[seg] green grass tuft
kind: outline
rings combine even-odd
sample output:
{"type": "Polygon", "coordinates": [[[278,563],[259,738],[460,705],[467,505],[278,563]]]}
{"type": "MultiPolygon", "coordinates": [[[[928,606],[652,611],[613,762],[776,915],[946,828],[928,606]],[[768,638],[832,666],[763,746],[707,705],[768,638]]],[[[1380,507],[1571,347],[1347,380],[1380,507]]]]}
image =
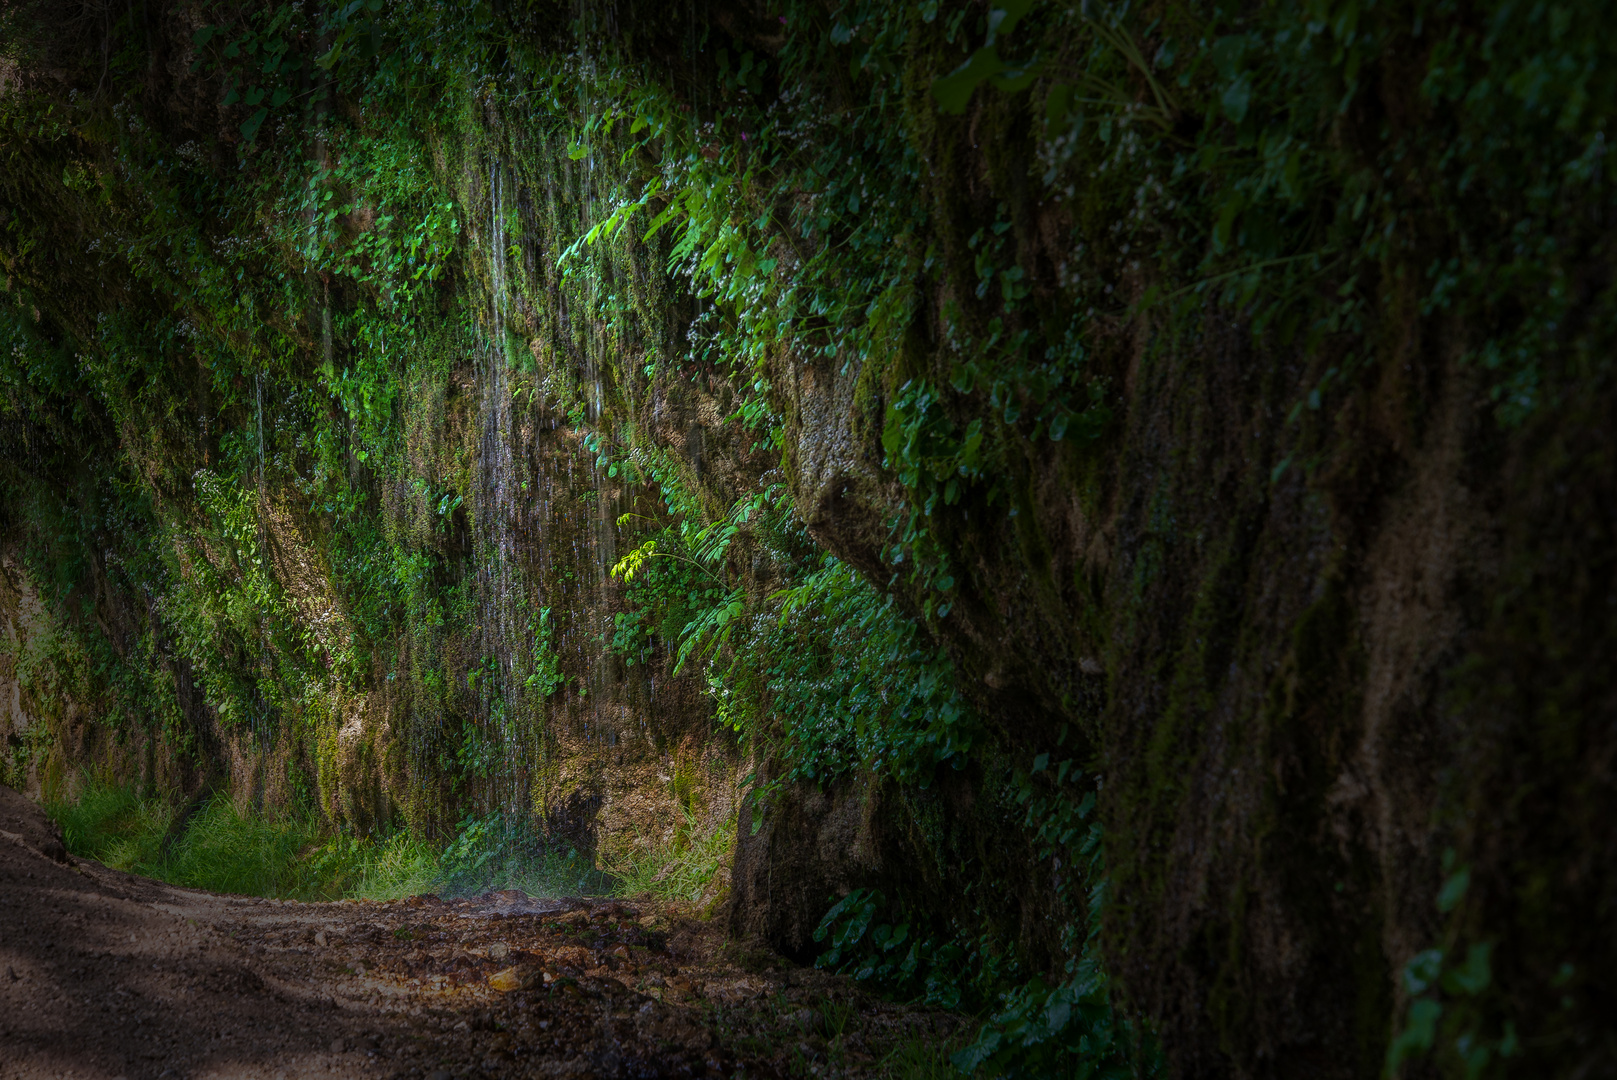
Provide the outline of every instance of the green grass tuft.
{"type": "Polygon", "coordinates": [[[66,847],[74,854],[94,859],[114,869],[142,873],[160,858],[163,840],[174,817],[174,809],[161,799],[141,799],[134,787],[102,784],[87,779],[77,801],[49,803],[45,808],[62,830],[66,847]]]}
{"type": "Polygon", "coordinates": [[[951,1055],[958,1039],[941,1039],[919,1036],[915,1036],[897,1046],[880,1062],[881,1074],[891,1080],[943,1080],[964,1075],[952,1064],[951,1055]]]}
{"type": "Polygon", "coordinates": [[[301,854],[319,839],[315,824],[301,817],[241,816],[227,799],[216,797],[191,818],[185,829],[157,860],[142,867],[140,871],[173,884],[219,892],[303,899],[319,894],[321,882],[313,864],[301,854]]]}
{"type": "Polygon", "coordinates": [[[685,819],[667,843],[627,845],[621,850],[607,853],[605,860],[617,881],[617,891],[626,896],[648,895],[655,899],[696,903],[711,893],[714,879],[730,861],[736,838],[736,818],[731,815],[703,834],[694,813],[682,808],[685,819]]]}
{"type": "Polygon", "coordinates": [[[535,896],[652,894],[689,899],[698,897],[733,841],[733,825],[675,857],[672,873],[652,882],[664,864],[648,858],[636,864],[630,881],[597,868],[585,854],[551,849],[521,829],[505,829],[497,816],[463,823],[461,834],[442,850],[403,830],[376,839],[337,834],[311,814],[261,812],[242,815],[228,798],[216,795],[175,830],[177,809],[163,797],[142,797],[133,786],[102,783],[86,776],[76,800],[51,803],[45,808],[61,827],[71,853],[178,886],[249,895],[302,900],[366,899],[389,900],[424,893],[467,895],[493,889],[517,889],[535,896]]]}
{"type": "Polygon", "coordinates": [[[354,898],[391,899],[435,889],[441,877],[437,858],[428,846],[402,831],[378,841],[333,834],[310,814],[239,813],[229,799],[218,795],[204,805],[177,831],[173,831],[177,811],[165,798],[140,796],[134,786],[105,784],[87,777],[76,800],[48,804],[46,810],[62,828],[66,845],[73,854],[179,886],[248,895],[307,900],[354,898]]]}

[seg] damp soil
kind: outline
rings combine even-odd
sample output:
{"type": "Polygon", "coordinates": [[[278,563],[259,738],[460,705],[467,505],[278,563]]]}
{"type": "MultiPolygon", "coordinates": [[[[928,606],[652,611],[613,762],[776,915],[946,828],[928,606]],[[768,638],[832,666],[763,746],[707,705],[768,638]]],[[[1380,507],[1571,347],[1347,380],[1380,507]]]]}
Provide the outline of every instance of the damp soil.
{"type": "Polygon", "coordinates": [[[919,1038],[935,1044],[959,1033],[961,1018],[872,999],[841,979],[729,943],[718,926],[666,904],[573,899],[545,900],[507,891],[451,901],[428,895],[397,902],[303,903],[214,894],[169,886],[69,856],[50,822],[32,803],[0,787],[0,1080],[38,1078],[364,1077],[386,1078],[875,1076],[890,1050],[919,1038]]]}

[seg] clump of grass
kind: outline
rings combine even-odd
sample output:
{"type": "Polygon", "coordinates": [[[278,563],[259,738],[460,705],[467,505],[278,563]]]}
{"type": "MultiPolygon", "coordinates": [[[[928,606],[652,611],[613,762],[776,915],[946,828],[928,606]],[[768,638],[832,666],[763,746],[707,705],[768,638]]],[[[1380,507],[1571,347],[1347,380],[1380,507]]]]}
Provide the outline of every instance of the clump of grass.
{"type": "Polygon", "coordinates": [[[563,853],[524,820],[510,821],[499,811],[481,818],[468,817],[461,824],[459,834],[445,849],[439,861],[439,880],[446,895],[463,895],[493,889],[515,889],[538,896],[597,895],[612,892],[613,880],[594,865],[593,861],[572,848],[563,853]]]}
{"type": "Polygon", "coordinates": [[[693,811],[682,806],[683,822],[666,844],[626,846],[601,869],[586,853],[557,849],[524,825],[506,823],[499,814],[463,822],[458,837],[441,851],[404,829],[378,839],[337,834],[312,814],[262,812],[241,814],[226,796],[212,797],[176,829],[177,810],[166,798],[141,796],[133,786],[110,785],[86,778],[75,801],[54,803],[46,808],[61,826],[70,852],[178,886],[249,895],[306,900],[353,898],[388,900],[428,892],[464,895],[495,889],[517,889],[532,895],[648,895],[660,899],[697,902],[708,896],[733,847],[736,823],[732,816],[704,832],[693,811]]]}
{"type": "Polygon", "coordinates": [[[110,867],[124,871],[145,873],[144,868],[160,859],[164,839],[173,820],[175,810],[165,800],[153,798],[142,798],[134,787],[103,784],[87,778],[77,800],[47,803],[46,809],[62,830],[66,846],[73,854],[95,859],[110,867]]]}
{"type": "Polygon", "coordinates": [[[172,832],[177,811],[165,798],[141,796],[134,786],[105,784],[86,776],[77,799],[49,804],[46,809],[62,828],[68,850],[112,867],[180,886],[241,894],[305,900],[356,898],[391,899],[433,890],[442,878],[437,857],[426,844],[402,831],[380,840],[333,834],[311,814],[239,813],[228,799],[217,795],[196,811],[178,832],[172,832]]]}
{"type": "Polygon", "coordinates": [[[399,830],[382,842],[354,841],[355,852],[347,858],[357,875],[346,894],[355,898],[378,900],[393,900],[435,891],[440,887],[441,875],[438,856],[424,841],[404,830],[399,830]]]}
{"type": "Polygon", "coordinates": [[[306,817],[294,815],[241,815],[227,798],[214,797],[192,817],[183,830],[155,860],[144,865],[139,871],[176,885],[220,892],[301,899],[322,892],[316,868],[302,853],[320,839],[317,825],[306,817]]]}
{"type": "Polygon", "coordinates": [[[737,823],[734,815],[720,820],[705,832],[691,809],[680,806],[683,821],[666,843],[631,843],[606,855],[605,863],[617,881],[616,891],[626,896],[648,895],[656,899],[698,903],[712,892],[715,879],[728,863],[734,846],[737,823]]]}
{"type": "Polygon", "coordinates": [[[952,1063],[951,1054],[958,1039],[937,1039],[916,1035],[899,1044],[880,1062],[881,1074],[891,1080],[943,1080],[960,1077],[962,1073],[952,1063]]]}
{"type": "Polygon", "coordinates": [[[511,861],[503,873],[491,879],[488,888],[516,889],[534,896],[597,896],[614,892],[614,880],[583,855],[571,850],[565,853],[553,850],[546,850],[511,861]]]}

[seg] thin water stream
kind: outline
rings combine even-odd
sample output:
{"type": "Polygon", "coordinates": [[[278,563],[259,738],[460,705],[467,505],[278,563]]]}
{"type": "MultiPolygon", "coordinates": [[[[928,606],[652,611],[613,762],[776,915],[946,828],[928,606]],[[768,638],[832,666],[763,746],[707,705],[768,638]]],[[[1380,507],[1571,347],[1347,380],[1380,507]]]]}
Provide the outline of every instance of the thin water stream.
{"type": "MultiPolygon", "coordinates": [[[[613,749],[624,734],[644,733],[647,718],[632,705],[651,701],[649,676],[637,671],[626,686],[619,660],[610,652],[617,588],[610,571],[616,560],[616,517],[625,496],[620,481],[606,473],[581,431],[531,390],[539,374],[529,368],[513,308],[512,241],[533,224],[523,220],[519,170],[493,155],[485,168],[487,217],[479,241],[486,248],[487,286],[482,345],[476,359],[478,458],[471,520],[476,571],[478,724],[490,744],[487,763],[488,806],[510,821],[549,811],[556,779],[554,758],[563,742],[593,758],[613,749]],[[553,653],[564,680],[554,689],[535,674],[553,653]]],[[[559,321],[572,329],[585,430],[601,433],[609,343],[599,322],[597,274],[590,274],[582,309],[565,310],[566,297],[557,297],[559,321]]],[[[594,226],[598,208],[591,160],[571,164],[579,233],[594,226]]]]}

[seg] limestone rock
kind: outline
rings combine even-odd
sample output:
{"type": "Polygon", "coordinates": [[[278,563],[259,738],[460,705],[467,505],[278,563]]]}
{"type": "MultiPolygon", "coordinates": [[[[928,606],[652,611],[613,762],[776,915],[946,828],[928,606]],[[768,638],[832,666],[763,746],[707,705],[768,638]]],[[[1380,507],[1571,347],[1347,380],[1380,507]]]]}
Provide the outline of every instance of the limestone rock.
{"type": "Polygon", "coordinates": [[[503,969],[488,977],[488,982],[491,987],[504,993],[512,992],[530,987],[540,979],[540,971],[532,966],[518,965],[503,969]]]}

